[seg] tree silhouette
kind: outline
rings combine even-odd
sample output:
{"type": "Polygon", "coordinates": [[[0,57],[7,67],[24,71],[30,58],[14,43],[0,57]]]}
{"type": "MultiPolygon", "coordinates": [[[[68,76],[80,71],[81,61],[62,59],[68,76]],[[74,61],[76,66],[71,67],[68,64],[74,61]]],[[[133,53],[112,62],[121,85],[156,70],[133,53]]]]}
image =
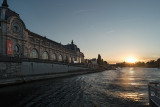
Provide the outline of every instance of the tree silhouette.
{"type": "Polygon", "coordinates": [[[102,55],[98,54],[98,58],[97,61],[98,65],[101,65],[101,60],[102,62],[101,56],[102,55]]]}
{"type": "Polygon", "coordinates": [[[158,58],[156,62],[156,67],[160,67],[160,58],[158,58]]]}

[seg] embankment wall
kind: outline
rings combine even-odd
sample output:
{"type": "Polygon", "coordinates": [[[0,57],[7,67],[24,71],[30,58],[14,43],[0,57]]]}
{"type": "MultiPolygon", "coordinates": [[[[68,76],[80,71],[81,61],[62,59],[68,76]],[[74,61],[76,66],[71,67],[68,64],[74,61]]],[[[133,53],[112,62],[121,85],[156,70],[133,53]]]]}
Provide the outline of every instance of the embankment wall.
{"type": "Polygon", "coordinates": [[[48,63],[42,62],[30,62],[24,61],[22,62],[0,62],[0,78],[9,78],[14,77],[27,76],[40,75],[47,74],[60,73],[80,70],[84,70],[88,69],[88,68],[77,66],[75,66],[63,64],[48,63]]]}

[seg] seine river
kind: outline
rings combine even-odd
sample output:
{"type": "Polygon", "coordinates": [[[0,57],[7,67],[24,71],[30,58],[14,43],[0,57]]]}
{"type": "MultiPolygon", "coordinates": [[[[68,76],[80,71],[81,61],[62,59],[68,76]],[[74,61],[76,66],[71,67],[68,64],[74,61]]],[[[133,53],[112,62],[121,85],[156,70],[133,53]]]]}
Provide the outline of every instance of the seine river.
{"type": "Polygon", "coordinates": [[[20,85],[12,86],[8,87],[0,88],[0,106],[3,107],[9,107],[7,106],[14,107],[143,107],[148,106],[148,91],[147,86],[148,82],[155,81],[160,81],[160,69],[154,68],[131,68],[127,67],[117,70],[110,70],[102,72],[90,74],[76,76],[72,77],[53,79],[42,81],[20,85]]]}

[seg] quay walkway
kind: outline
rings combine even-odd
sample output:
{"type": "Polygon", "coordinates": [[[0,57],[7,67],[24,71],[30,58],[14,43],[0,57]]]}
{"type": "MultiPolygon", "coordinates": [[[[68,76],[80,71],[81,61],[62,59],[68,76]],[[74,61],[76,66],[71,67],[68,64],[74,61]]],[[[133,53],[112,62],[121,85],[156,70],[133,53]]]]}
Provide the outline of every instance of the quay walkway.
{"type": "Polygon", "coordinates": [[[148,85],[148,90],[149,94],[148,92],[149,96],[149,103],[150,107],[160,107],[160,83],[158,82],[150,82],[148,85]]]}

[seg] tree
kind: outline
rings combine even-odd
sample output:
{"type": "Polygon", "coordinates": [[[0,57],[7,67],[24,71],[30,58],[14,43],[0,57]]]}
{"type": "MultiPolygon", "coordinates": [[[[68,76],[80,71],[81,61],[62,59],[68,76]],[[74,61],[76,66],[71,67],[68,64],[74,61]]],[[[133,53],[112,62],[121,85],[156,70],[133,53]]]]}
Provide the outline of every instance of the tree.
{"type": "Polygon", "coordinates": [[[103,62],[104,65],[108,65],[108,62],[106,61],[103,62]]]}
{"type": "Polygon", "coordinates": [[[160,67],[160,58],[158,58],[156,62],[156,67],[160,67]]]}
{"type": "Polygon", "coordinates": [[[134,66],[139,67],[145,67],[147,65],[143,62],[142,62],[138,61],[140,62],[136,62],[134,66]]]}
{"type": "Polygon", "coordinates": [[[155,60],[150,60],[150,61],[146,63],[147,67],[156,67],[156,63],[155,60]]]}
{"type": "Polygon", "coordinates": [[[102,62],[101,56],[102,55],[98,54],[98,58],[97,61],[98,65],[101,65],[101,60],[102,62]]]}
{"type": "Polygon", "coordinates": [[[103,65],[103,61],[104,63],[103,58],[101,61],[101,65],[103,65]]]}

